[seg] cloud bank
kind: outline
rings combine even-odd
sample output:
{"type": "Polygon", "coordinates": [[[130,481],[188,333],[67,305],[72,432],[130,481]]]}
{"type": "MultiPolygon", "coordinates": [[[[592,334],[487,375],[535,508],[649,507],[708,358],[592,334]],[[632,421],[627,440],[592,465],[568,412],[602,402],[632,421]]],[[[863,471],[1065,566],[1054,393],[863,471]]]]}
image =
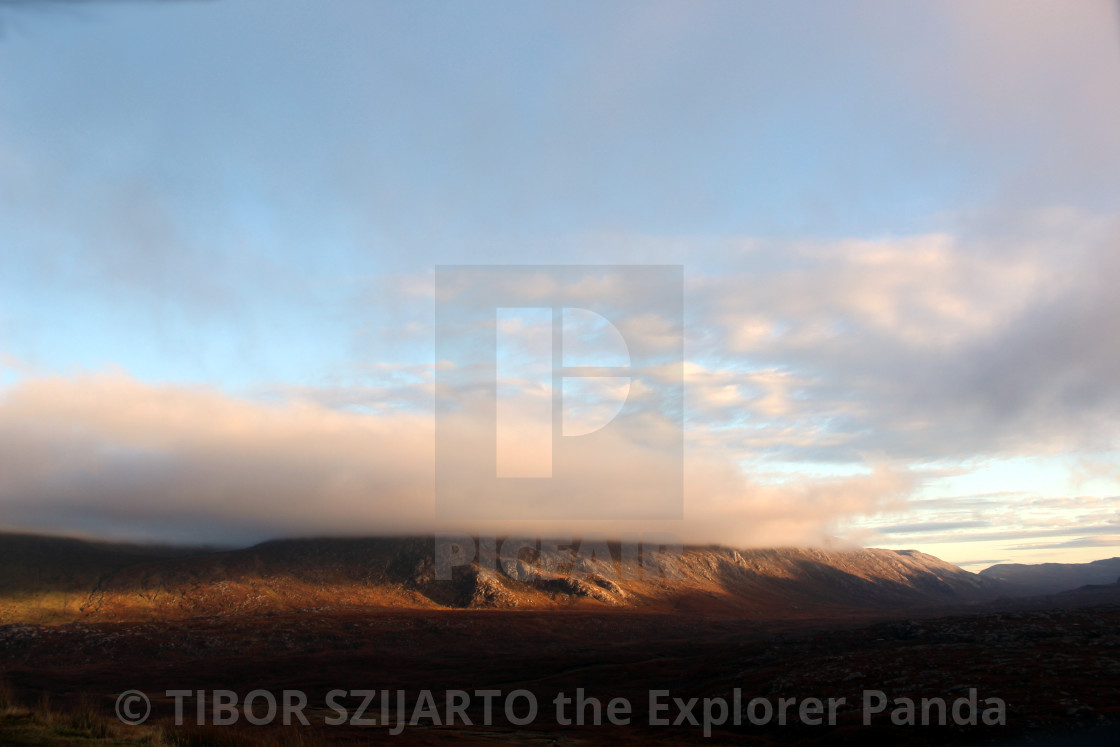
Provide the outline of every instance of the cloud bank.
{"type": "MultiPolygon", "coordinates": [[[[26,380],[4,392],[0,400],[0,500],[8,527],[176,541],[236,543],[287,535],[427,533],[446,525],[436,520],[432,493],[433,439],[431,416],[415,414],[370,415],[337,411],[305,400],[265,405],[194,387],[151,386],[119,373],[80,377],[26,380]]],[[[906,476],[885,468],[865,477],[823,480],[790,488],[754,485],[719,456],[707,451],[690,459],[686,468],[687,511],[684,522],[610,523],[482,523],[453,525],[487,532],[674,531],[690,541],[723,541],[737,544],[800,543],[819,542],[834,518],[871,509],[906,492],[906,476]]],[[[626,460],[624,447],[616,458],[626,460]]]]}
{"type": "MultiPolygon", "coordinates": [[[[686,293],[685,516],[684,522],[546,524],[474,523],[473,531],[674,531],[687,539],[745,545],[819,542],[854,519],[904,509],[923,486],[990,461],[1082,455],[1085,480],[1116,479],[1120,467],[1084,455],[1115,453],[1120,402],[1120,354],[1114,342],[1120,304],[1109,283],[1120,269],[1113,248],[1120,234],[1115,220],[1059,210],[1024,222],[1028,236],[921,235],[897,239],[799,242],[776,247],[747,241],[730,273],[688,276],[686,293]]],[[[27,367],[0,396],[0,498],[7,526],[196,541],[239,542],[290,534],[413,533],[449,528],[433,511],[433,366],[381,363],[366,366],[364,386],[285,386],[237,396],[201,386],[149,384],[120,372],[43,377],[27,367]]],[[[1115,524],[1099,520],[1114,505],[1100,498],[1091,519],[1084,499],[1052,497],[1049,505],[1009,496],[1005,502],[971,499],[929,507],[923,519],[902,517],[858,538],[928,543],[955,534],[982,541],[1060,538],[1079,522],[1086,535],[1115,535],[1115,524]]],[[[604,483],[597,494],[571,497],[572,503],[626,500],[626,485],[604,483]]],[[[610,456],[624,465],[639,446],[619,441],[610,456]]],[[[658,334],[656,320],[627,334],[658,334]]],[[[427,275],[404,284],[420,296],[427,275]]],[[[1065,540],[1068,546],[1100,545],[1100,540],[1065,540]]],[[[631,387],[640,399],[643,380],[631,387]]],[[[588,288],[589,297],[611,289],[588,288]]]]}
{"type": "MultiPolygon", "coordinates": [[[[0,14],[13,30],[0,47],[0,522],[12,527],[237,542],[286,533],[424,531],[431,529],[432,266],[441,264],[666,263],[686,266],[686,517],[682,535],[744,544],[806,541],[835,530],[885,544],[975,541],[975,558],[995,559],[1029,545],[1091,548],[1118,535],[1120,350],[1116,340],[1120,173],[1120,18],[1113,2],[782,3],[495,3],[468,8],[440,3],[211,3],[0,0],[0,14]]],[[[656,334],[657,319],[644,319],[626,335],[656,334]]]]}

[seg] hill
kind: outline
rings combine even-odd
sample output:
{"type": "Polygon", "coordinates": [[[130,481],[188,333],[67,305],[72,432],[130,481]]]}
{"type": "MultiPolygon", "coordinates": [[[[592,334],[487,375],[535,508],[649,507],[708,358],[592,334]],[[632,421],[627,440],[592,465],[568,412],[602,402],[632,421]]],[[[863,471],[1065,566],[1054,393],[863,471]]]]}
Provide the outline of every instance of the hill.
{"type": "Polygon", "coordinates": [[[8,540],[0,560],[0,576],[9,581],[0,591],[0,622],[54,622],[78,619],[107,620],[162,619],[320,609],[557,608],[581,607],[728,614],[758,619],[817,616],[848,609],[894,609],[987,600],[1007,592],[1004,583],[976,575],[920,552],[873,549],[834,551],[799,548],[740,550],[717,546],[685,548],[673,577],[662,577],[624,565],[616,544],[610,560],[593,559],[574,564],[566,550],[523,551],[516,568],[478,561],[455,568],[452,580],[437,580],[433,538],[306,539],[273,541],[245,549],[222,551],[135,547],[25,536],[8,540]]]}
{"type": "Polygon", "coordinates": [[[1019,564],[1000,564],[989,567],[978,574],[983,578],[1015,585],[1018,594],[1051,594],[1075,589],[1088,585],[1107,585],[1115,583],[1120,577],[1120,556],[1086,563],[1076,564],[1046,563],[1033,565],[1019,564]]]}
{"type": "Polygon", "coordinates": [[[49,621],[70,619],[80,614],[79,608],[101,579],[130,566],[182,559],[210,552],[206,549],[123,543],[96,542],[73,538],[0,532],[0,622],[15,619],[49,621]]]}

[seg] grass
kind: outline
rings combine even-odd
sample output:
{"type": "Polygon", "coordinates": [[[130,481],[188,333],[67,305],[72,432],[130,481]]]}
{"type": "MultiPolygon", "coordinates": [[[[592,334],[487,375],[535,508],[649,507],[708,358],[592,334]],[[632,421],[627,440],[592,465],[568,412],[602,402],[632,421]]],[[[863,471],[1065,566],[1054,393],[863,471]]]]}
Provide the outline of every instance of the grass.
{"type": "Polygon", "coordinates": [[[328,744],[320,738],[297,730],[257,735],[213,727],[164,727],[157,725],[130,727],[102,714],[90,698],[84,696],[74,708],[58,709],[45,693],[33,707],[24,706],[17,698],[13,689],[7,682],[0,680],[0,746],[42,745],[52,747],[87,747],[93,745],[100,747],[272,747],[319,747],[328,744]]]}
{"type": "Polygon", "coordinates": [[[297,731],[287,731],[258,736],[211,727],[178,730],[163,737],[165,741],[159,743],[160,747],[225,747],[318,747],[328,744],[320,738],[297,731]]]}
{"type": "Polygon", "coordinates": [[[89,601],[89,590],[59,590],[45,589],[33,591],[8,591],[0,590],[0,624],[20,623],[50,625],[74,621],[82,617],[82,607],[89,601]]]}

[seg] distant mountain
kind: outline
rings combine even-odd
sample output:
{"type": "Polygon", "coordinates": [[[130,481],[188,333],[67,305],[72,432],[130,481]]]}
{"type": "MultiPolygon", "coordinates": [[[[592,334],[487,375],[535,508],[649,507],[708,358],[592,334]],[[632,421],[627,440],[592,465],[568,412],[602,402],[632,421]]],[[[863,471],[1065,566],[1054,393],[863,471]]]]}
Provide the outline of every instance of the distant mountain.
{"type": "Polygon", "coordinates": [[[612,546],[612,559],[582,561],[574,569],[567,551],[525,552],[517,565],[504,570],[491,561],[457,567],[451,580],[436,579],[433,538],[310,539],[273,541],[245,549],[219,552],[197,549],[149,548],[37,537],[0,535],[0,610],[0,622],[55,622],[78,619],[108,620],[178,618],[294,610],[384,608],[518,608],[611,607],[653,612],[728,614],[749,618],[806,617],[855,610],[894,609],[987,600],[1008,593],[1003,582],[976,575],[921,552],[872,549],[837,551],[797,548],[738,550],[717,546],[685,548],[674,577],[642,576],[634,562],[624,566],[617,546],[612,546]]]}
{"type": "Polygon", "coordinates": [[[982,571],[978,574],[985,579],[1004,582],[1019,587],[1018,594],[1051,594],[1074,589],[1088,585],[1106,585],[1116,583],[1120,576],[1120,557],[1078,564],[1047,563],[1034,565],[1020,564],[997,564],[982,571]]]}
{"type": "Polygon", "coordinates": [[[211,551],[207,549],[124,543],[95,542],[72,538],[0,532],[0,622],[21,619],[49,622],[70,619],[80,615],[79,608],[101,579],[130,566],[187,558],[211,551]]]}
{"type": "Polygon", "coordinates": [[[188,557],[211,551],[205,548],[190,548],[139,544],[90,541],[72,538],[0,532],[0,593],[16,593],[34,591],[61,591],[90,588],[104,575],[134,565],[188,557]]]}

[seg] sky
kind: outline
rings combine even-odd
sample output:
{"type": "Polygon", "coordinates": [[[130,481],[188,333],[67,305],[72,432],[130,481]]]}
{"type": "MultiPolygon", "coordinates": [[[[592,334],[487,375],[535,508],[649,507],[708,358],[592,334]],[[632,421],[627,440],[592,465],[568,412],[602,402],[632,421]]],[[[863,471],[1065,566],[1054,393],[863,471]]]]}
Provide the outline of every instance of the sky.
{"type": "MultiPolygon", "coordinates": [[[[1120,554],[1120,293],[1120,10],[1115,2],[610,2],[474,3],[259,0],[0,0],[0,528],[122,539],[243,544],[278,536],[432,531],[455,527],[436,515],[433,487],[435,267],[443,265],[674,265],[683,267],[683,518],[640,525],[699,541],[746,546],[819,543],[829,536],[860,545],[922,550],[975,570],[997,562],[1080,562],[1120,554]]],[[[612,533],[628,527],[589,521],[574,528],[612,533]]],[[[515,524],[499,521],[472,529],[505,533],[515,524]]]]}

